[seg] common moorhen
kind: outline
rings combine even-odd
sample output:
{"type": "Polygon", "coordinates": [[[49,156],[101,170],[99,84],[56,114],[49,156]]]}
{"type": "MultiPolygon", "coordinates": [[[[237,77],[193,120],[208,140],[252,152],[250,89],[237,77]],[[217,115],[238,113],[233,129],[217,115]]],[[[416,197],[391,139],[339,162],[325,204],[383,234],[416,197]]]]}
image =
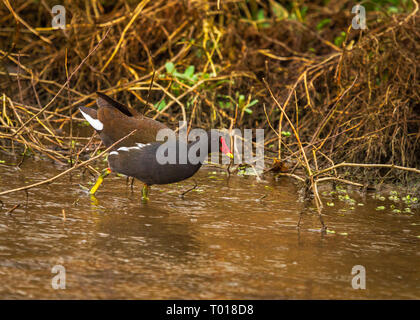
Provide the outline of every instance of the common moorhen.
{"type": "MultiPolygon", "coordinates": [[[[112,99],[103,93],[97,92],[98,96],[97,103],[99,107],[97,111],[91,108],[80,106],[80,111],[85,118],[99,134],[104,144],[108,147],[131,132],[137,129],[135,133],[128,137],[113,148],[108,157],[109,168],[104,171],[90,191],[90,195],[95,193],[105,177],[113,171],[138,179],[144,183],[142,194],[142,201],[148,201],[149,186],[156,184],[168,184],[184,180],[192,176],[198,171],[207,155],[211,152],[211,145],[218,145],[221,152],[232,158],[234,158],[222,135],[207,133],[208,139],[199,140],[189,143],[186,147],[187,155],[192,147],[196,151],[197,161],[191,162],[188,156],[186,163],[160,164],[157,159],[156,152],[163,142],[156,142],[156,136],[160,129],[168,129],[164,124],[144,116],[112,99]],[[201,153],[201,149],[207,151],[201,153]]],[[[175,144],[170,144],[167,152],[179,155],[180,141],[176,140],[175,144]]]]}
{"type": "MultiPolygon", "coordinates": [[[[144,144],[156,141],[156,134],[161,129],[167,129],[167,126],[157,121],[147,117],[139,113],[135,110],[124,105],[118,102],[101,92],[97,92],[98,97],[96,101],[98,106],[98,110],[81,106],[79,108],[83,116],[98,133],[105,146],[108,147],[127,135],[131,132],[137,129],[137,131],[116,145],[113,149],[136,145],[136,143],[140,143],[144,144]]],[[[97,190],[106,176],[111,172],[107,168],[100,176],[95,184],[90,191],[90,194],[94,194],[97,190]]]]}

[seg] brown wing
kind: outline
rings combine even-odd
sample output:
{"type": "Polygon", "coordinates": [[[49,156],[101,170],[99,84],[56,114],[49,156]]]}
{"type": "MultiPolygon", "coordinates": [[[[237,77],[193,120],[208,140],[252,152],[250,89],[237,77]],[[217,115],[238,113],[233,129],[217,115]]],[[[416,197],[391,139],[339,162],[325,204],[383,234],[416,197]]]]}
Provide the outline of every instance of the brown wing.
{"type": "Polygon", "coordinates": [[[102,108],[115,108],[117,109],[124,114],[129,117],[135,116],[139,116],[138,112],[132,108],[130,108],[122,104],[103,93],[99,92],[95,92],[97,93],[98,97],[96,101],[99,107],[102,108]]]}
{"type": "Polygon", "coordinates": [[[156,136],[159,130],[168,128],[166,125],[150,118],[143,116],[138,117],[128,116],[118,110],[119,109],[106,107],[104,108],[99,108],[97,112],[97,117],[104,125],[104,127],[100,134],[101,139],[107,147],[111,145],[128,134],[135,130],[138,130],[134,134],[123,141],[117,147],[126,146],[131,146],[137,143],[148,143],[156,141],[156,136]]]}

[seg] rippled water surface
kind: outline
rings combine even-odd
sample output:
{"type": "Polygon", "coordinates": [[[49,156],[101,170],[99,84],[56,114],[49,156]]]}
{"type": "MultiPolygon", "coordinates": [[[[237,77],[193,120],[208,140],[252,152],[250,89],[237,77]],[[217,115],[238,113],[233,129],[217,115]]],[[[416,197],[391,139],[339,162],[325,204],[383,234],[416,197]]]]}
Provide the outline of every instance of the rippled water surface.
{"type": "MultiPolygon", "coordinates": [[[[78,184],[87,186],[92,177],[81,177],[79,171],[52,184],[29,190],[28,201],[24,191],[0,197],[4,205],[0,212],[0,299],[52,298],[89,299],[105,298],[118,299],[248,299],[292,299],[397,298],[420,299],[420,214],[418,208],[409,213],[394,214],[388,210],[375,210],[378,206],[390,203],[372,199],[369,193],[365,199],[354,190],[349,195],[365,206],[358,206],[353,210],[344,210],[348,205],[335,199],[334,207],[325,207],[325,223],[336,233],[321,234],[317,217],[310,208],[305,210],[300,231],[295,228],[303,205],[299,200],[297,186],[290,179],[257,181],[252,177],[228,177],[222,171],[212,168],[204,168],[194,177],[200,186],[182,199],[177,195],[195,184],[191,179],[178,184],[152,187],[148,205],[140,202],[140,183],[136,181],[133,193],[123,177],[110,176],[99,190],[96,199],[91,199],[78,184]],[[353,290],[351,270],[357,264],[366,268],[366,290],[353,290]],[[52,290],[51,282],[55,274],[50,271],[56,265],[64,266],[66,273],[66,290],[52,290]],[[16,204],[21,204],[10,216],[4,213],[16,204]]],[[[44,161],[31,162],[27,160],[19,171],[12,167],[0,166],[0,191],[43,180],[64,170],[44,161]]],[[[328,196],[323,202],[334,200],[328,196]]]]}

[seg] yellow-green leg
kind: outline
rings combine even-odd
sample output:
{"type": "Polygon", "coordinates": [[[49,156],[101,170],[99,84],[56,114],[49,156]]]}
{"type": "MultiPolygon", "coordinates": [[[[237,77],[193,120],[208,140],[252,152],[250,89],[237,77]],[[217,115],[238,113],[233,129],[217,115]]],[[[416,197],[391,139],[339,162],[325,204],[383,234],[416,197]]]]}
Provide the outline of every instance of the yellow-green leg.
{"type": "Polygon", "coordinates": [[[99,187],[102,183],[105,177],[109,175],[111,172],[112,171],[108,168],[104,170],[98,178],[94,186],[90,189],[89,193],[92,195],[94,195],[99,187]]]}
{"type": "Polygon", "coordinates": [[[146,184],[144,184],[142,191],[142,201],[143,203],[147,203],[149,199],[148,197],[149,191],[149,186],[146,184]]]}

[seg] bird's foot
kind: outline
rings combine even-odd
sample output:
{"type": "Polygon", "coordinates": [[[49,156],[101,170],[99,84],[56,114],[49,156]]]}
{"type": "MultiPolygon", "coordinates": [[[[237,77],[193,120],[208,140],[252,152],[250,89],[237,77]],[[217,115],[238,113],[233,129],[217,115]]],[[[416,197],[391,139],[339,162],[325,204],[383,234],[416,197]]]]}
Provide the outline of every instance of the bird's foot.
{"type": "Polygon", "coordinates": [[[94,186],[90,189],[89,193],[90,195],[94,195],[98,189],[99,187],[102,183],[105,177],[106,177],[111,173],[111,169],[108,168],[104,170],[98,178],[94,186]]]}
{"type": "Polygon", "coordinates": [[[143,187],[142,192],[142,201],[143,203],[147,203],[149,200],[148,193],[149,195],[149,189],[148,185],[145,184],[143,187]]]}

